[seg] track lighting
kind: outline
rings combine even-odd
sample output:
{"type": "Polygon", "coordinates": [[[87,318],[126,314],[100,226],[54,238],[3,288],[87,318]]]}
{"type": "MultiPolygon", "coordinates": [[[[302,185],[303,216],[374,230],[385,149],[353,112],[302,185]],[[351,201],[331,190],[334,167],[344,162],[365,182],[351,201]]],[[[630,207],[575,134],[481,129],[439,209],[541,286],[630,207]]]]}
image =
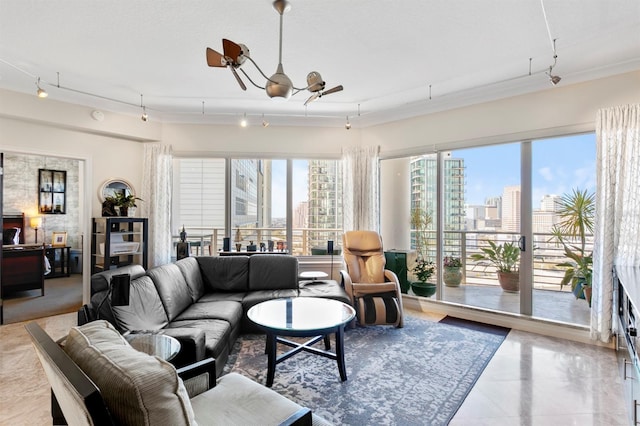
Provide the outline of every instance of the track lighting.
{"type": "Polygon", "coordinates": [[[351,128],[351,123],[349,122],[349,118],[347,115],[346,119],[345,128],[346,130],[350,130],[351,128]]]}
{"type": "Polygon", "coordinates": [[[248,123],[246,116],[246,113],[244,113],[243,117],[240,121],[240,126],[244,128],[247,127],[248,123]]]}
{"type": "Polygon", "coordinates": [[[143,103],[143,96],[141,93],[141,105],[143,113],[142,114],[141,119],[143,122],[147,122],[148,120],[148,115],[146,112],[146,108],[143,103]]]}
{"type": "Polygon", "coordinates": [[[266,128],[267,127],[271,124],[269,122],[265,120],[264,115],[263,113],[262,115],[262,126],[266,128]]]}
{"type": "Polygon", "coordinates": [[[48,94],[45,90],[40,87],[40,78],[38,77],[36,82],[37,90],[37,96],[40,98],[45,98],[49,95],[48,94]]]}
{"type": "Polygon", "coordinates": [[[554,86],[558,84],[561,80],[561,77],[560,77],[556,75],[552,75],[551,72],[552,69],[551,66],[548,74],[550,79],[550,81],[554,86]]]}

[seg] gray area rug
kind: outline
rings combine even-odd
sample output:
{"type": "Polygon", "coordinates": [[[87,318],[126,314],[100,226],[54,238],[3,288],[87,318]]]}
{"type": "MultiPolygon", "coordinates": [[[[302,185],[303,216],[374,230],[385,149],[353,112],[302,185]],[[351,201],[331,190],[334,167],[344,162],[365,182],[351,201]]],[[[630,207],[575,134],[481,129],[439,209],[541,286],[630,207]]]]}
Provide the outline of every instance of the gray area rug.
{"type": "MultiPolygon", "coordinates": [[[[308,407],[315,413],[336,425],[446,425],[456,412],[493,355],[506,336],[452,325],[437,323],[405,316],[405,327],[401,329],[386,326],[359,327],[347,330],[345,337],[345,358],[348,380],[341,383],[336,361],[303,352],[277,365],[272,389],[304,406],[308,407]]],[[[237,341],[225,370],[240,373],[262,384],[266,383],[267,358],[264,352],[264,335],[244,335],[237,341]]],[[[286,351],[288,347],[279,344],[279,353],[286,351]]]]}

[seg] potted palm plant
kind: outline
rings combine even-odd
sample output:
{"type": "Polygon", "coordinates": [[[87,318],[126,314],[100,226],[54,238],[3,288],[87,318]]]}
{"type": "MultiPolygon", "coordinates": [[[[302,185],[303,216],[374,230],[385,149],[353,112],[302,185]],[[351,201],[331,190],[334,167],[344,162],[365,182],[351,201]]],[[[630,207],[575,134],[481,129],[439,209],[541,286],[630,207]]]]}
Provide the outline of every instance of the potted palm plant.
{"type": "Polygon", "coordinates": [[[487,260],[496,268],[498,276],[499,283],[503,290],[507,292],[519,292],[519,262],[520,250],[516,243],[512,242],[506,242],[501,244],[497,244],[493,241],[488,241],[489,247],[481,247],[482,253],[478,253],[471,255],[472,259],[478,261],[487,260]]]}
{"type": "Polygon", "coordinates": [[[460,257],[450,256],[446,256],[443,260],[443,272],[442,277],[445,284],[450,287],[455,287],[459,286],[462,280],[462,270],[461,272],[462,264],[460,257]]]}
{"type": "Polygon", "coordinates": [[[552,229],[553,238],[562,245],[568,260],[555,266],[565,268],[565,273],[561,281],[561,288],[565,285],[570,285],[574,294],[578,298],[586,298],[589,305],[591,300],[593,255],[592,251],[587,250],[587,237],[593,234],[593,230],[595,215],[595,195],[586,190],[575,189],[569,194],[564,194],[558,204],[557,213],[561,219],[552,229]]]}

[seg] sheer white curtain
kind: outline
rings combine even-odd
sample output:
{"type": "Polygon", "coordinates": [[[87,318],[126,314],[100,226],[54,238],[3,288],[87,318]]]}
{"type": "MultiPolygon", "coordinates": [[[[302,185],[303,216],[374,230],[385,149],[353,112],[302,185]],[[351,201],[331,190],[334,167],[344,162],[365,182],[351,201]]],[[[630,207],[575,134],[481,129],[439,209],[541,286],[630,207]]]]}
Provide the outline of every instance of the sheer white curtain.
{"type": "Polygon", "coordinates": [[[591,317],[591,337],[606,342],[611,337],[613,292],[612,279],[612,268],[614,264],[622,266],[640,266],[640,105],[629,105],[603,109],[598,112],[596,133],[597,139],[597,188],[596,199],[595,238],[593,258],[593,287],[591,317]]]}
{"type": "Polygon", "coordinates": [[[343,148],[343,211],[344,231],[355,230],[371,230],[379,232],[379,146],[357,146],[343,148]]]}
{"type": "Polygon", "coordinates": [[[172,165],[172,146],[162,144],[145,144],[144,151],[142,192],[141,197],[144,201],[141,205],[143,216],[149,218],[149,267],[161,265],[169,263],[173,252],[171,226],[172,165]]]}

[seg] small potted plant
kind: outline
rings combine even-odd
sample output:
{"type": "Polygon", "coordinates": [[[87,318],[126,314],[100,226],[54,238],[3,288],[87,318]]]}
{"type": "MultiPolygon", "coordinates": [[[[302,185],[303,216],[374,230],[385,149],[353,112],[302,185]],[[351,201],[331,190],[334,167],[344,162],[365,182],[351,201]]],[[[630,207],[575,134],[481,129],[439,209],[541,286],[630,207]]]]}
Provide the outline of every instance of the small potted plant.
{"type": "Polygon", "coordinates": [[[435,272],[435,265],[433,262],[422,259],[418,259],[415,266],[412,270],[418,280],[417,282],[411,282],[411,288],[413,293],[419,296],[429,297],[436,293],[436,284],[427,282],[435,272]]]}
{"type": "Polygon", "coordinates": [[[499,283],[503,290],[507,292],[519,292],[519,273],[518,269],[519,263],[520,250],[516,243],[512,242],[506,242],[501,244],[497,244],[492,241],[488,241],[489,247],[481,247],[482,253],[478,253],[471,255],[472,259],[478,261],[487,260],[496,268],[498,276],[499,283]]]}
{"type": "Polygon", "coordinates": [[[118,192],[112,197],[106,197],[106,201],[110,202],[114,207],[117,213],[121,216],[127,216],[131,217],[134,216],[137,207],[136,200],[143,201],[141,198],[136,197],[132,194],[127,195],[123,192],[118,192]]]}
{"type": "Polygon", "coordinates": [[[455,287],[459,286],[462,280],[462,263],[460,257],[450,256],[446,256],[443,260],[443,280],[445,284],[450,287],[455,287]]]}

